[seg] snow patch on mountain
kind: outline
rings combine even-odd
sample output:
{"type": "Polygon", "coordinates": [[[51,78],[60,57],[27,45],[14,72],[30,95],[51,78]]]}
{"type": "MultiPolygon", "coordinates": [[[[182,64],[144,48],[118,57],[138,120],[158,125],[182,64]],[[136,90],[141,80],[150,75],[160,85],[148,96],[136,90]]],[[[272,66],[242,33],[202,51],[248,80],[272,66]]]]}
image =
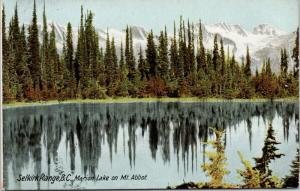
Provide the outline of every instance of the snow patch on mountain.
{"type": "Polygon", "coordinates": [[[285,35],[286,33],[268,24],[261,24],[253,28],[253,34],[267,35],[272,36],[285,35]]]}

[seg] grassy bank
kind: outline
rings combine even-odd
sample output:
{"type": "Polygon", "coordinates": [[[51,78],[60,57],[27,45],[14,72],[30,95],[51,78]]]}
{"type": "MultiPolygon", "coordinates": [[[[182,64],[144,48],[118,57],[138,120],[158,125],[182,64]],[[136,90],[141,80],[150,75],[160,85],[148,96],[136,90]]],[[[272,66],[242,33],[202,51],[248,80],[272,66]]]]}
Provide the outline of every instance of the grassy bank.
{"type": "MultiPolygon", "coordinates": [[[[200,98],[194,97],[172,98],[133,98],[124,97],[120,98],[116,98],[96,99],[73,99],[61,101],[55,100],[44,101],[26,102],[15,102],[5,103],[3,104],[4,108],[18,107],[27,106],[51,105],[63,104],[76,103],[125,103],[146,102],[187,102],[185,103],[192,102],[245,102],[266,102],[271,100],[269,99],[262,98],[242,99],[233,99],[211,98],[200,98]]],[[[290,97],[286,98],[275,99],[272,101],[286,101],[291,102],[289,101],[295,102],[299,100],[299,98],[295,97],[290,97]]]]}

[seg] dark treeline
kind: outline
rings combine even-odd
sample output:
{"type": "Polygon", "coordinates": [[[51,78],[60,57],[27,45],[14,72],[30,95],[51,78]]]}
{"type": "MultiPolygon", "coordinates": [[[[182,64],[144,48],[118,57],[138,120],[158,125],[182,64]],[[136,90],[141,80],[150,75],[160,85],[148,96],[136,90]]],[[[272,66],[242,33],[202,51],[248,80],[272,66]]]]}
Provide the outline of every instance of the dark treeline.
{"type": "MultiPolygon", "coordinates": [[[[215,34],[213,50],[206,49],[203,44],[203,38],[201,24],[198,29],[194,28],[194,24],[180,19],[179,29],[174,25],[173,37],[169,39],[166,28],[160,32],[157,40],[152,31],[148,33],[146,50],[140,48],[138,54],[134,52],[131,28],[127,26],[125,43],[121,44],[120,53],[117,57],[115,39],[107,34],[105,49],[99,46],[99,37],[93,24],[93,13],[89,11],[85,14],[81,11],[81,17],[76,48],[74,45],[71,22],[67,26],[67,32],[64,36],[63,49],[60,55],[57,49],[54,25],[47,29],[47,20],[44,7],[42,35],[40,43],[37,23],[36,6],[34,1],[32,21],[28,28],[19,23],[17,5],[15,12],[8,25],[8,30],[3,30],[3,97],[5,102],[14,101],[28,101],[58,99],[89,98],[95,99],[109,97],[185,97],[190,96],[205,97],[238,98],[266,97],[268,98],[294,96],[298,96],[298,76],[299,70],[298,45],[299,37],[298,30],[292,57],[295,63],[293,69],[288,69],[289,56],[286,49],[281,50],[280,74],[276,74],[272,71],[270,59],[266,58],[261,70],[256,69],[255,75],[251,73],[251,60],[249,49],[245,50],[246,55],[241,64],[237,62],[234,53],[225,52],[222,39],[215,34]],[[195,39],[194,34],[195,30],[199,30],[199,38],[195,39]]],[[[3,7],[2,29],[6,29],[5,11],[3,7]]]]}

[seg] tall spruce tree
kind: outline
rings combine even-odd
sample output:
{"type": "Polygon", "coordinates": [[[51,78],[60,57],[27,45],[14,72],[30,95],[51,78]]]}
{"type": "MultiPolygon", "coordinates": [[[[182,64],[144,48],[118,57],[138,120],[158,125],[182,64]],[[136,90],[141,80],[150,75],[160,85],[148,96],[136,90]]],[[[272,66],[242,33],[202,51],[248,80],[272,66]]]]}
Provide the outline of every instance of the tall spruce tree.
{"type": "Polygon", "coordinates": [[[130,82],[132,82],[134,78],[135,72],[135,61],[133,49],[133,42],[132,31],[131,27],[128,27],[127,25],[126,32],[125,49],[125,59],[128,70],[128,78],[130,82]]]}
{"type": "Polygon", "coordinates": [[[130,62],[128,66],[129,70],[129,75],[130,79],[133,79],[135,75],[136,70],[136,66],[134,53],[133,40],[132,28],[130,26],[129,35],[130,51],[130,62]]]}
{"type": "Polygon", "coordinates": [[[297,80],[298,79],[299,73],[299,26],[297,29],[295,43],[295,47],[293,49],[292,57],[295,63],[293,70],[294,72],[294,76],[297,80]]]}
{"type": "Polygon", "coordinates": [[[249,47],[247,46],[246,58],[246,62],[244,70],[245,75],[248,77],[252,76],[251,75],[251,60],[249,52],[249,47]]]}
{"type": "Polygon", "coordinates": [[[104,58],[106,78],[106,86],[109,86],[111,83],[113,79],[112,72],[113,74],[113,68],[112,57],[111,52],[112,54],[111,47],[110,39],[109,34],[107,30],[106,42],[105,53],[105,54],[104,58]]]}
{"type": "Polygon", "coordinates": [[[123,97],[128,96],[128,77],[127,79],[128,71],[127,66],[125,62],[124,55],[123,45],[121,41],[120,56],[119,65],[120,71],[119,69],[120,81],[120,85],[118,90],[117,93],[118,96],[122,96],[123,97]]]}
{"type": "Polygon", "coordinates": [[[214,39],[213,55],[212,62],[214,70],[217,71],[217,70],[219,66],[219,51],[217,38],[217,34],[215,34],[214,39]]]}
{"type": "Polygon", "coordinates": [[[130,33],[129,28],[127,25],[125,32],[126,32],[125,43],[125,63],[127,66],[127,68],[130,64],[130,33]]]}
{"type": "Polygon", "coordinates": [[[179,34],[179,38],[178,59],[178,72],[177,77],[179,81],[180,84],[182,84],[184,80],[185,70],[184,70],[186,51],[186,47],[184,35],[184,28],[183,24],[182,17],[180,17],[180,23],[179,34]]]}
{"type": "Polygon", "coordinates": [[[176,25],[174,21],[173,37],[171,41],[170,50],[170,64],[171,70],[170,74],[172,79],[175,80],[177,76],[178,72],[178,51],[176,32],[176,25]]]}
{"type": "Polygon", "coordinates": [[[226,69],[225,62],[225,54],[223,42],[223,40],[221,37],[220,42],[220,56],[221,70],[221,75],[224,76],[225,74],[225,67],[226,69]]]}
{"type": "Polygon", "coordinates": [[[2,49],[3,63],[7,62],[6,61],[6,60],[8,53],[8,45],[6,31],[7,33],[6,28],[6,20],[5,7],[3,4],[2,9],[2,49]]]}
{"type": "Polygon", "coordinates": [[[286,78],[287,77],[288,63],[288,56],[285,48],[283,49],[281,49],[281,57],[280,72],[282,73],[280,73],[283,78],[286,78]]]}
{"type": "MultiPolygon", "coordinates": [[[[263,148],[262,149],[262,156],[260,157],[255,157],[254,159],[256,164],[255,165],[254,169],[257,169],[260,173],[260,174],[264,176],[264,177],[261,181],[260,185],[263,187],[267,186],[265,185],[267,184],[272,184],[271,176],[272,172],[269,168],[269,163],[270,165],[271,161],[277,159],[275,158],[280,158],[285,155],[283,154],[278,152],[279,149],[275,146],[281,143],[277,141],[274,135],[274,131],[271,123],[270,123],[267,131],[267,135],[265,139],[263,148]]],[[[274,184],[273,186],[271,185],[271,187],[274,187],[274,184]]]]}
{"type": "Polygon", "coordinates": [[[187,52],[186,59],[187,59],[185,64],[186,66],[186,70],[185,68],[186,74],[187,76],[192,74],[195,70],[196,69],[195,64],[194,47],[194,34],[193,28],[188,20],[187,37],[187,52]]]}
{"type": "Polygon", "coordinates": [[[198,46],[197,63],[197,68],[199,71],[201,67],[205,73],[206,71],[206,61],[205,48],[203,43],[203,39],[202,24],[200,20],[199,27],[199,37],[198,42],[199,40],[198,46]]]}
{"type": "Polygon", "coordinates": [[[157,56],[156,47],[154,42],[154,38],[152,30],[151,30],[149,34],[148,33],[147,41],[146,58],[147,63],[148,63],[150,68],[149,72],[149,76],[152,77],[153,77],[157,76],[158,72],[157,71],[157,56]]]}
{"type": "Polygon", "coordinates": [[[66,40],[65,45],[66,43],[66,51],[65,60],[67,67],[67,68],[72,75],[74,75],[75,71],[74,62],[74,53],[73,40],[72,27],[70,21],[67,25],[67,31],[66,40]]]}
{"type": "MultiPolygon", "coordinates": [[[[81,78],[84,74],[83,71],[83,67],[85,58],[84,55],[85,41],[85,37],[83,15],[83,6],[81,6],[81,11],[80,24],[78,32],[78,36],[76,53],[75,60],[75,77],[77,82],[77,86],[78,86],[81,78]]],[[[81,93],[79,92],[78,92],[79,94],[81,93]]]]}
{"type": "MultiPolygon", "coordinates": [[[[108,95],[110,96],[114,96],[116,92],[116,88],[117,88],[119,82],[118,75],[117,70],[118,72],[118,63],[115,46],[114,38],[112,36],[111,44],[107,47],[106,51],[108,51],[105,55],[107,67],[107,77],[108,83],[107,81],[108,89],[108,95]]],[[[107,35],[108,40],[107,43],[111,43],[109,41],[109,35],[107,35]]]]}
{"type": "Polygon", "coordinates": [[[11,21],[11,25],[9,34],[10,54],[10,65],[11,71],[15,71],[17,76],[17,78],[15,79],[11,79],[15,86],[17,92],[16,97],[18,100],[22,99],[23,95],[22,94],[22,88],[20,83],[22,70],[22,61],[23,51],[20,36],[20,29],[19,24],[18,9],[17,5],[16,3],[15,8],[14,15],[11,21]]]}
{"type": "MultiPolygon", "coordinates": [[[[53,90],[51,91],[55,91],[57,87],[57,83],[58,83],[56,79],[62,78],[59,76],[63,75],[63,72],[59,62],[59,56],[56,45],[56,37],[54,24],[52,24],[51,27],[50,37],[49,46],[49,67],[47,67],[46,76],[47,74],[47,79],[49,79],[49,87],[53,90]]],[[[60,85],[60,91],[63,91],[63,85],[60,85]]],[[[60,83],[62,84],[65,83],[61,81],[60,83]]]]}
{"type": "Polygon", "coordinates": [[[169,67],[168,50],[168,42],[167,37],[166,30],[165,28],[165,32],[161,31],[159,38],[158,52],[157,67],[160,78],[164,79],[166,81],[170,80],[169,79],[169,67]]]}
{"type": "Polygon", "coordinates": [[[269,57],[267,60],[266,58],[266,63],[265,72],[266,76],[271,77],[272,77],[273,73],[271,67],[271,62],[269,57]]]}
{"type": "Polygon", "coordinates": [[[47,72],[49,72],[49,46],[49,38],[47,26],[47,21],[46,14],[45,5],[44,3],[43,16],[43,23],[42,38],[41,55],[41,74],[44,87],[42,87],[47,89],[49,85],[49,79],[47,79],[46,74],[47,76],[47,72]]]}
{"type": "Polygon", "coordinates": [[[42,83],[41,68],[40,61],[39,46],[38,29],[37,22],[36,5],[36,1],[34,0],[33,11],[33,15],[31,24],[29,28],[28,43],[28,47],[29,59],[28,57],[29,63],[29,69],[30,69],[33,81],[34,89],[38,92],[34,92],[37,94],[42,88],[42,83]]]}
{"type": "Polygon", "coordinates": [[[66,89],[70,90],[65,92],[65,93],[72,98],[75,97],[76,91],[76,82],[74,56],[73,38],[72,29],[71,23],[68,23],[67,26],[67,31],[66,38],[64,38],[65,42],[64,41],[65,49],[63,57],[64,62],[61,62],[61,66],[62,64],[65,71],[64,70],[63,78],[66,82],[66,89]]]}
{"type": "Polygon", "coordinates": [[[113,77],[112,81],[113,79],[112,83],[115,84],[119,82],[118,75],[118,60],[116,52],[115,43],[114,37],[112,37],[111,44],[111,58],[112,64],[111,62],[112,66],[112,79],[113,77]]]}
{"type": "Polygon", "coordinates": [[[141,80],[145,80],[143,81],[147,80],[147,75],[145,63],[145,59],[144,59],[142,47],[140,46],[139,54],[138,65],[138,69],[140,73],[141,77],[141,80]]]}

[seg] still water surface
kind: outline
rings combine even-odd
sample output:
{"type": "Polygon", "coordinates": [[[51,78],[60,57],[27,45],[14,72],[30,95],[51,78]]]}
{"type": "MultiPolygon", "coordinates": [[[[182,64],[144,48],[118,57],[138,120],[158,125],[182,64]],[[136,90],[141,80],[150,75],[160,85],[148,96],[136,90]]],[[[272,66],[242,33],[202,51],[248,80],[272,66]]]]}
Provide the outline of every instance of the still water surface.
{"type": "Polygon", "coordinates": [[[200,167],[207,160],[204,155],[204,150],[211,150],[202,143],[215,138],[209,127],[224,128],[225,132],[226,155],[228,159],[228,168],[231,172],[226,178],[227,182],[236,183],[241,182],[235,170],[242,167],[236,151],[241,151],[246,159],[248,159],[253,163],[252,157],[261,155],[261,150],[267,129],[268,123],[272,123],[276,137],[281,143],[278,147],[285,156],[272,163],[271,167],[275,175],[282,177],[289,173],[289,165],[294,158],[299,141],[299,102],[252,103],[225,102],[209,103],[203,102],[201,103],[122,103],[100,104],[65,104],[61,105],[11,108],[4,110],[4,180],[6,189],[45,189],[100,188],[164,188],[169,185],[175,185],[190,181],[209,181],[200,167]],[[84,176],[105,175],[109,176],[134,175],[147,175],[146,180],[138,181],[119,180],[115,181],[82,181],[56,182],[52,184],[44,181],[22,182],[16,180],[21,175],[42,174],[48,175],[71,174],[73,179],[76,175],[84,176]]]}

